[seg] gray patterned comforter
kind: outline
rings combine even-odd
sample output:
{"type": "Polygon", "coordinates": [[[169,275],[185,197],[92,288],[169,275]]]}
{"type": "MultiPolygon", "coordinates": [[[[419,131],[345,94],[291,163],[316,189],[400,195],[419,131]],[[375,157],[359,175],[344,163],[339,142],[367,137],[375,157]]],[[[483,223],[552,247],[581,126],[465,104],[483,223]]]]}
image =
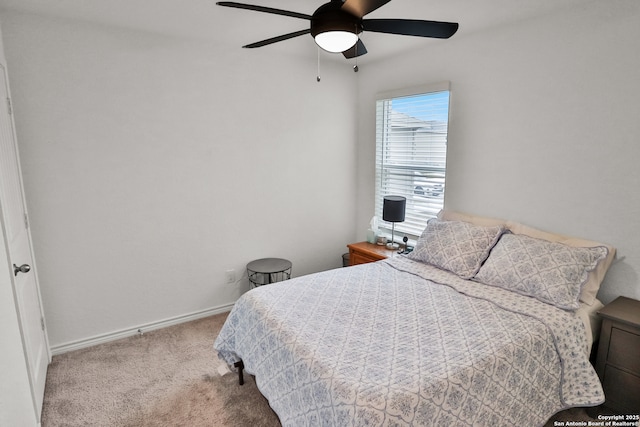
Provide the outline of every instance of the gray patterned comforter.
{"type": "Polygon", "coordinates": [[[462,279],[448,272],[404,258],[322,272],[255,289],[242,296],[236,303],[214,345],[220,357],[230,365],[242,358],[247,373],[255,374],[257,385],[285,426],[459,426],[541,425],[556,412],[567,407],[596,405],[605,401],[601,385],[587,358],[587,342],[582,322],[575,314],[505,290],[462,279]]]}

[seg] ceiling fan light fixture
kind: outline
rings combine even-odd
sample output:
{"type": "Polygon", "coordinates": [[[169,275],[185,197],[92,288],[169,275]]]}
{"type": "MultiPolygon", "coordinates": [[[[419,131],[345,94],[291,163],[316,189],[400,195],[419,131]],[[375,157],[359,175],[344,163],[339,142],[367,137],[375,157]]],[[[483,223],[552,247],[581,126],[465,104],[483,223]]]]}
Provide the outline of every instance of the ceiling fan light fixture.
{"type": "Polygon", "coordinates": [[[352,32],[341,30],[336,31],[328,31],[317,34],[314,38],[316,44],[324,50],[333,53],[338,53],[346,51],[355,45],[358,40],[358,35],[352,32]]]}
{"type": "Polygon", "coordinates": [[[362,30],[361,20],[357,17],[349,13],[342,10],[343,1],[337,0],[323,5],[316,10],[312,16],[310,32],[317,45],[324,50],[333,53],[338,53],[343,52],[353,47],[358,41],[358,35],[362,30]]]}

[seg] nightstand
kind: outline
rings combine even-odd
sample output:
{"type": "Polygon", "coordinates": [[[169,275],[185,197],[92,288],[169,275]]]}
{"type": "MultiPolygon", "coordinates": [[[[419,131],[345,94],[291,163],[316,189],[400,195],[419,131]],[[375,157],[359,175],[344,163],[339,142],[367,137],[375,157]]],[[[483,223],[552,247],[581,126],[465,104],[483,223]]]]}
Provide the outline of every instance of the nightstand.
{"type": "Polygon", "coordinates": [[[596,364],[596,370],[603,386],[606,401],[604,405],[607,408],[623,414],[637,414],[640,410],[640,301],[624,297],[619,297],[598,312],[603,318],[596,364]]]}
{"type": "Polygon", "coordinates": [[[378,261],[398,255],[396,250],[388,249],[383,245],[379,245],[366,242],[360,242],[347,245],[349,252],[350,264],[351,266],[361,264],[378,261]]]}

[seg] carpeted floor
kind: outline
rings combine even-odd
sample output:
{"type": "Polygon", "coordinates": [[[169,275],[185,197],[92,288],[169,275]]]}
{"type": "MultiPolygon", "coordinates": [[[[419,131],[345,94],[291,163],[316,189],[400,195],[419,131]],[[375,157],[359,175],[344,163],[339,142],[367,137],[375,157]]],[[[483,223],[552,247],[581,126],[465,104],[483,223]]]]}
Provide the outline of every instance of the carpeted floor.
{"type": "Polygon", "coordinates": [[[129,427],[138,426],[265,426],[280,426],[277,416],[271,410],[266,400],[259,392],[251,376],[245,375],[245,385],[239,388],[236,374],[219,375],[217,369],[220,364],[212,345],[226,317],[226,313],[84,349],[54,356],[47,375],[42,422],[42,427],[107,426],[129,427]]]}
{"type": "MultiPolygon", "coordinates": [[[[245,385],[239,387],[236,374],[219,375],[217,369],[220,364],[212,345],[226,317],[225,313],[97,346],[55,356],[49,368],[45,393],[42,427],[100,426],[104,427],[167,426],[227,426],[280,427],[278,419],[256,387],[253,377],[245,374],[245,385]]],[[[554,421],[591,421],[583,409],[572,409],[557,414],[544,427],[552,427],[554,421]]]]}

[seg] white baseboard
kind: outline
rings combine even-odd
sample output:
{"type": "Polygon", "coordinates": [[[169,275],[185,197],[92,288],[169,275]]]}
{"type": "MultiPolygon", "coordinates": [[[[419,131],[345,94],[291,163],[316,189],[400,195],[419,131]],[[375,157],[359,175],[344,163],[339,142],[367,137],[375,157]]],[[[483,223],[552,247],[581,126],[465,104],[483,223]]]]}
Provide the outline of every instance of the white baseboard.
{"type": "Polygon", "coordinates": [[[128,328],[122,330],[96,336],[51,347],[51,354],[54,356],[60,354],[93,346],[123,338],[158,329],[164,328],[205,317],[230,311],[234,304],[232,303],[226,305],[212,308],[159,321],[149,323],[128,328]]]}

